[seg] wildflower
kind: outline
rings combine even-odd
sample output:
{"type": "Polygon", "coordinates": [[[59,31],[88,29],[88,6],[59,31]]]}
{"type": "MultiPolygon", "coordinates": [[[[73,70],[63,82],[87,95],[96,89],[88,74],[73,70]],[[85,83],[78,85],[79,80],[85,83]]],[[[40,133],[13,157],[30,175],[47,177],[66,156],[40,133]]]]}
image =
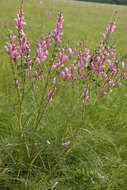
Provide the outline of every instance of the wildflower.
{"type": "Polygon", "coordinates": [[[17,19],[16,17],[14,20],[14,21],[16,24],[16,29],[19,31],[23,28],[24,24],[25,24],[23,20],[24,20],[24,15],[23,17],[24,13],[22,10],[18,10],[18,14],[16,14],[17,19]]]}
{"type": "Polygon", "coordinates": [[[86,78],[87,74],[83,74],[83,76],[82,74],[80,78],[82,79],[86,78]]]}
{"type": "Polygon", "coordinates": [[[66,147],[72,142],[68,141],[62,144],[64,145],[62,146],[66,147]]]}
{"type": "Polygon", "coordinates": [[[57,181],[52,185],[52,189],[54,189],[58,183],[58,181],[57,181]]]}
{"type": "Polygon", "coordinates": [[[102,176],[99,172],[98,175],[101,179],[104,179],[106,177],[102,176]]]}
{"type": "Polygon", "coordinates": [[[116,87],[118,87],[122,85],[119,81],[115,86],[116,87]]]}
{"type": "Polygon", "coordinates": [[[65,68],[65,72],[63,72],[62,70],[61,75],[63,78],[63,79],[67,79],[68,80],[71,75],[71,74],[70,70],[66,67],[65,68]]]}
{"type": "Polygon", "coordinates": [[[63,72],[60,73],[63,79],[65,79],[65,72],[61,71],[63,72]]]}
{"type": "Polygon", "coordinates": [[[19,82],[20,81],[16,80],[16,88],[19,88],[19,82]]]}
{"type": "Polygon", "coordinates": [[[98,70],[100,71],[105,69],[105,65],[100,65],[102,66],[99,66],[98,70]]]}
{"type": "Polygon", "coordinates": [[[111,60],[108,59],[107,62],[110,68],[112,65],[112,64],[111,60]]]}
{"type": "Polygon", "coordinates": [[[77,77],[75,76],[73,76],[72,82],[76,81],[77,79],[77,77]]]}
{"type": "Polygon", "coordinates": [[[21,82],[21,85],[20,87],[22,90],[23,86],[23,82],[21,82]]]}
{"type": "Polygon", "coordinates": [[[121,64],[122,69],[124,69],[125,65],[124,61],[122,61],[121,64]]]}
{"type": "Polygon", "coordinates": [[[73,64],[71,64],[70,68],[72,72],[73,72],[75,68],[73,64]]]}
{"type": "Polygon", "coordinates": [[[54,92],[56,89],[55,87],[54,89],[49,91],[48,94],[48,103],[52,102],[53,99],[52,98],[53,94],[54,96],[54,92]]]}
{"type": "Polygon", "coordinates": [[[63,55],[62,59],[62,63],[66,63],[68,58],[66,55],[63,55]]]}
{"type": "Polygon", "coordinates": [[[123,78],[124,80],[127,76],[127,73],[123,73],[123,78]]]}
{"type": "Polygon", "coordinates": [[[71,59],[74,53],[71,48],[68,49],[69,55],[69,59],[71,59]]]}
{"type": "Polygon", "coordinates": [[[88,89],[84,88],[83,89],[83,94],[84,100],[83,98],[82,104],[85,105],[87,100],[88,100],[89,96],[88,95],[88,89]]]}
{"type": "Polygon", "coordinates": [[[114,81],[112,80],[110,80],[108,84],[109,89],[112,85],[113,88],[114,84],[114,81]]]}
{"type": "Polygon", "coordinates": [[[105,90],[101,96],[103,97],[108,94],[107,93],[105,90]]]}
{"type": "Polygon", "coordinates": [[[90,52],[86,47],[84,50],[84,55],[87,56],[88,56],[90,52]]]}
{"type": "Polygon", "coordinates": [[[47,138],[46,142],[47,144],[51,144],[49,140],[47,138]]]}
{"type": "Polygon", "coordinates": [[[54,77],[52,83],[54,86],[56,83],[56,77],[54,77]]]}
{"type": "Polygon", "coordinates": [[[103,32],[102,36],[104,39],[105,41],[106,37],[106,36],[103,32]]]}
{"type": "Polygon", "coordinates": [[[13,146],[13,144],[9,143],[5,146],[13,146]]]}
{"type": "Polygon", "coordinates": [[[106,80],[107,79],[107,75],[103,72],[101,72],[102,80],[106,80]]]}
{"type": "Polygon", "coordinates": [[[48,101],[49,103],[52,102],[52,97],[51,97],[53,93],[53,91],[51,89],[48,93],[48,101]]]}

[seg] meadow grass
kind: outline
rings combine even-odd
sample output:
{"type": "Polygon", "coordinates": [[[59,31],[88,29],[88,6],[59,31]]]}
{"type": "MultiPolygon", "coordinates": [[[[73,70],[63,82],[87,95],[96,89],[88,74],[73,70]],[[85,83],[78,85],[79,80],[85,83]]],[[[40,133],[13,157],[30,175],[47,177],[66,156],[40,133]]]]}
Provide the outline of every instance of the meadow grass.
{"type": "MultiPolygon", "coordinates": [[[[6,55],[3,48],[7,39],[7,32],[8,28],[15,30],[15,26],[13,20],[19,6],[19,2],[15,0],[1,0],[0,13],[0,62],[1,66],[0,83],[0,189],[18,190],[22,189],[27,190],[47,190],[51,189],[52,185],[55,181],[59,182],[55,189],[62,190],[126,190],[127,172],[127,118],[127,101],[126,80],[119,89],[115,89],[112,94],[99,100],[95,105],[87,105],[87,109],[86,122],[70,148],[66,149],[59,143],[59,138],[62,137],[61,143],[68,140],[72,135],[73,130],[79,126],[81,121],[81,111],[79,103],[77,101],[77,108],[72,110],[73,102],[71,102],[72,90],[67,84],[66,90],[59,89],[61,96],[55,100],[54,106],[51,104],[43,116],[39,132],[35,137],[30,127],[31,123],[29,117],[34,111],[33,99],[28,99],[26,103],[30,103],[30,106],[24,111],[27,116],[25,132],[24,156],[24,161],[19,166],[22,171],[20,179],[15,175],[16,169],[16,156],[15,147],[21,143],[18,138],[18,132],[16,124],[17,120],[16,111],[16,95],[11,83],[12,76],[8,57],[6,55]],[[38,145],[34,159],[34,163],[29,171],[27,171],[29,166],[28,159],[29,151],[28,146],[34,136],[38,145]],[[49,145],[44,142],[47,139],[52,143],[49,145]],[[5,146],[10,142],[15,146],[5,146]],[[29,172],[31,177],[27,178],[29,172]]],[[[71,1],[61,1],[57,0],[51,1],[43,1],[42,5],[39,1],[33,0],[29,0],[24,3],[24,10],[27,24],[25,27],[25,31],[32,45],[32,53],[34,54],[36,43],[41,35],[51,31],[55,25],[57,12],[62,10],[64,17],[64,35],[65,41],[69,43],[73,47],[77,41],[85,40],[86,46],[93,50],[100,38],[99,33],[103,32],[106,26],[112,19],[115,13],[118,18],[118,27],[112,38],[116,45],[122,56],[126,57],[127,37],[126,33],[127,29],[126,21],[127,17],[126,12],[127,6],[106,5],[87,2],[71,1]],[[47,8],[52,14],[51,18],[45,15],[47,8]]]]}

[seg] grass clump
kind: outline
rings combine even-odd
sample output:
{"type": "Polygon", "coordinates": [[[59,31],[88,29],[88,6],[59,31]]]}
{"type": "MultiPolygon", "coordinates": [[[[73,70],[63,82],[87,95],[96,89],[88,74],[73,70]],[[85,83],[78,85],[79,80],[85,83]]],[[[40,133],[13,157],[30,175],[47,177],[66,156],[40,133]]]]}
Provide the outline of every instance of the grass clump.
{"type": "MultiPolygon", "coordinates": [[[[124,61],[119,57],[115,48],[109,43],[111,34],[115,28],[115,22],[112,22],[107,28],[100,43],[95,50],[90,51],[81,41],[74,49],[67,44],[62,43],[62,31],[63,18],[61,12],[58,17],[56,29],[45,37],[43,36],[36,46],[35,43],[30,53],[30,44],[23,30],[24,20],[22,7],[21,7],[15,20],[17,28],[17,36],[15,40],[15,34],[9,31],[9,36],[10,42],[6,44],[5,49],[10,56],[11,62],[8,71],[10,76],[9,83],[6,79],[3,84],[8,84],[4,90],[1,84],[3,90],[1,94],[0,123],[0,186],[3,190],[10,189],[31,189],[35,190],[44,189],[82,189],[94,190],[109,189],[124,189],[126,182],[126,157],[124,153],[126,153],[126,135],[122,138],[125,132],[126,120],[125,114],[127,107],[121,108],[121,105],[125,104],[126,96],[126,90],[123,80],[126,76],[126,69],[124,61]],[[113,59],[116,60],[113,66],[113,59]],[[96,63],[94,67],[92,61],[96,63]],[[112,97],[110,93],[113,89],[112,97]],[[85,70],[81,69],[82,65],[85,70]],[[120,90],[114,88],[119,87],[120,90]],[[123,83],[122,87],[119,86],[123,83]]],[[[4,53],[2,60],[8,60],[4,53]]],[[[3,71],[5,70],[4,65],[3,61],[3,71]]]]}

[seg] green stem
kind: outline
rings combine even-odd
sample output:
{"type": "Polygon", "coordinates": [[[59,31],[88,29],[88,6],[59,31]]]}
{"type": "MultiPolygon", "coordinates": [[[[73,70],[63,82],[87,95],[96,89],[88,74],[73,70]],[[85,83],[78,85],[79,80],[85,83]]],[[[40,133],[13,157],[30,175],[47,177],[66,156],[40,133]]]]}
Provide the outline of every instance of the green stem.
{"type": "MultiPolygon", "coordinates": [[[[19,115],[18,119],[19,125],[19,129],[20,133],[22,133],[22,118],[23,104],[23,96],[20,101],[19,115]]],[[[23,135],[21,135],[21,136],[22,136],[23,135]]]]}
{"type": "MultiPolygon", "coordinates": [[[[35,123],[34,132],[36,133],[40,122],[41,120],[41,115],[45,112],[43,111],[42,113],[41,109],[42,110],[43,101],[45,94],[46,91],[49,83],[49,77],[51,70],[52,63],[51,65],[50,63],[50,67],[48,72],[47,77],[46,83],[43,91],[44,93],[42,95],[40,105],[38,110],[36,120],[35,118],[35,123]]],[[[35,146],[34,140],[33,139],[30,155],[30,159],[29,157],[30,161],[30,165],[31,165],[32,157],[34,152],[35,146]]],[[[53,53],[52,54],[52,59],[53,57],[52,64],[54,62],[55,58],[54,53],[55,55],[56,49],[56,44],[55,44],[53,53]]],[[[44,106],[43,105],[43,110],[47,107],[48,103],[44,106]]]]}
{"type": "MultiPolygon", "coordinates": [[[[23,105],[25,90],[25,79],[24,77],[23,84],[22,94],[19,101],[19,114],[18,119],[19,133],[20,142],[19,149],[19,159],[18,157],[19,164],[22,160],[23,150],[22,144],[23,136],[23,128],[22,123],[23,109],[23,105]]],[[[18,170],[17,179],[20,175],[20,167],[18,170]]]]}

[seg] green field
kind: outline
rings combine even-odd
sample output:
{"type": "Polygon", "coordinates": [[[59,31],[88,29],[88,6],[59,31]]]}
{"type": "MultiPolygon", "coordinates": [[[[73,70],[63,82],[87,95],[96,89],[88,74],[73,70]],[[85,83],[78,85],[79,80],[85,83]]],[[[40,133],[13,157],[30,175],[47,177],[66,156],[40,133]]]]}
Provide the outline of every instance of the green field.
{"type": "MultiPolygon", "coordinates": [[[[81,119],[81,115],[80,106],[76,105],[79,110],[72,111],[72,104],[75,102],[71,102],[72,90],[67,86],[65,91],[61,91],[61,96],[55,100],[55,106],[49,106],[48,110],[42,119],[39,133],[35,137],[30,128],[29,120],[28,123],[29,128],[25,128],[26,138],[26,143],[24,146],[24,159],[19,166],[23,171],[18,178],[15,173],[16,172],[15,147],[20,145],[18,137],[16,110],[16,98],[15,91],[12,87],[12,76],[10,63],[3,47],[7,40],[7,35],[8,29],[15,30],[15,23],[13,22],[19,6],[19,1],[15,0],[0,0],[0,63],[1,67],[0,78],[0,190],[50,190],[54,182],[58,181],[57,190],[127,190],[127,89],[126,80],[120,88],[116,89],[109,95],[101,99],[94,105],[87,105],[87,112],[86,121],[81,131],[73,142],[72,147],[64,151],[61,146],[57,141],[68,124],[69,126],[66,132],[67,134],[64,140],[68,140],[71,136],[72,132],[80,125],[81,119]],[[31,176],[26,175],[29,164],[27,158],[27,154],[29,154],[29,148],[27,142],[27,136],[36,140],[39,144],[35,158],[36,161],[29,172],[31,176]],[[45,143],[45,139],[49,139],[51,143],[49,146],[45,143]],[[5,146],[9,143],[15,144],[13,146],[5,146]]],[[[117,27],[116,31],[112,36],[112,42],[116,45],[121,57],[127,58],[127,6],[100,3],[92,2],[64,0],[27,0],[24,4],[25,20],[27,24],[25,26],[25,31],[31,44],[32,54],[34,55],[36,44],[42,34],[46,34],[51,31],[55,27],[57,14],[60,10],[64,16],[64,44],[68,42],[71,47],[75,46],[77,42],[85,40],[85,46],[92,50],[99,42],[101,35],[104,31],[107,24],[116,16],[117,20],[117,27]],[[47,9],[52,16],[46,16],[47,9]]],[[[27,102],[32,104],[24,111],[27,117],[34,111],[33,99],[28,99],[27,102]]]]}

